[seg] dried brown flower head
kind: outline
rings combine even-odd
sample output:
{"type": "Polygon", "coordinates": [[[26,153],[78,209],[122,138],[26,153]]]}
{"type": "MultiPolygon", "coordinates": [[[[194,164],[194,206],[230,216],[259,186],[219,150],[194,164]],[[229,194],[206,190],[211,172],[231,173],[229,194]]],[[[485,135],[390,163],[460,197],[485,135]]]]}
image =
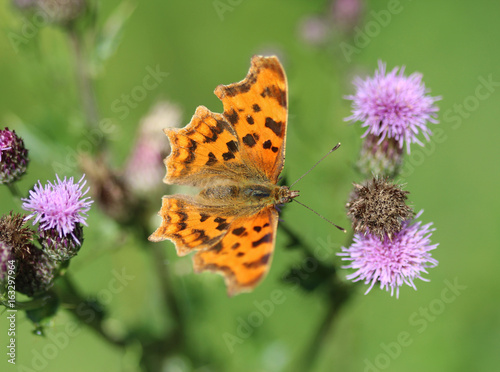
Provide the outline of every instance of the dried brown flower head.
{"type": "Polygon", "coordinates": [[[373,178],[364,185],[354,184],[354,188],[349,201],[346,205],[348,211],[347,214],[352,220],[352,227],[355,232],[365,234],[369,233],[379,237],[382,241],[386,235],[390,238],[396,233],[400,231],[402,222],[411,218],[414,214],[413,209],[406,205],[408,191],[403,191],[400,185],[394,184],[385,179],[373,178]]]}
{"type": "Polygon", "coordinates": [[[13,254],[21,257],[26,247],[30,245],[35,232],[25,225],[25,215],[11,212],[7,215],[0,216],[0,241],[4,247],[9,247],[13,254]]]}

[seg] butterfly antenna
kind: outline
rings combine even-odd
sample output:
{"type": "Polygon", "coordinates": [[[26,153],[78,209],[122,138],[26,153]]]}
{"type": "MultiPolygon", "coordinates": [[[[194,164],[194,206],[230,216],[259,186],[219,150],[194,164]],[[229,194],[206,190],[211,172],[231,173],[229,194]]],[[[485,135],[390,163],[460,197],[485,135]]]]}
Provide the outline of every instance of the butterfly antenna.
{"type": "MultiPolygon", "coordinates": [[[[288,187],[290,188],[298,182],[304,177],[308,174],[321,162],[329,155],[334,151],[339,148],[341,144],[339,143],[334,147],[324,156],[318,161],[307,171],[300,177],[288,187]]],[[[325,217],[320,216],[323,218],[325,217]]]]}
{"type": "Polygon", "coordinates": [[[330,221],[330,220],[323,216],[313,209],[306,205],[302,203],[295,199],[292,199],[292,200],[301,205],[307,209],[311,211],[329,223],[345,233],[346,233],[346,230],[343,228],[330,221]]]}

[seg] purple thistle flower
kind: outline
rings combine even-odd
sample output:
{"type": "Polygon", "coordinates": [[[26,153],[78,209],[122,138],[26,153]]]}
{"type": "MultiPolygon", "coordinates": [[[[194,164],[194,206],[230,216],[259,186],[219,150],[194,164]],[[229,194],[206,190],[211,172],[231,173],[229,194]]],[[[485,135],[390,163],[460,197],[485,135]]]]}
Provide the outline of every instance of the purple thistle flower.
{"type": "Polygon", "coordinates": [[[439,109],[434,103],[442,98],[426,95],[428,91],[422,81],[422,73],[413,73],[408,77],[404,76],[404,65],[400,70],[397,66],[390,72],[386,74],[386,64],[379,60],[379,67],[373,78],[369,77],[364,80],[358,77],[353,82],[357,89],[356,94],[344,97],[352,101],[352,115],[343,120],[348,121],[363,121],[362,127],[368,127],[362,138],[371,133],[379,138],[379,145],[386,137],[395,139],[399,144],[400,149],[406,141],[407,153],[410,153],[410,143],[417,143],[423,147],[423,143],[416,137],[421,132],[428,142],[432,133],[427,126],[427,122],[438,124],[437,113],[439,109]]]}
{"type": "Polygon", "coordinates": [[[371,284],[365,294],[371,290],[375,283],[379,281],[381,289],[391,290],[391,297],[396,292],[396,297],[399,297],[399,287],[406,284],[416,289],[414,278],[429,281],[422,277],[422,273],[427,273],[426,268],[437,267],[438,261],[431,257],[430,251],[436,248],[438,244],[430,245],[430,237],[435,229],[431,227],[432,223],[421,226],[421,222],[414,222],[424,211],[420,211],[413,220],[404,221],[402,230],[395,234],[391,240],[386,236],[382,242],[379,237],[372,234],[355,234],[352,245],[348,248],[342,247],[342,252],[336,255],[343,256],[342,261],[353,261],[348,265],[342,267],[356,269],[357,271],[347,276],[349,280],[357,281],[364,280],[364,284],[371,284]]]}
{"type": "Polygon", "coordinates": [[[30,190],[30,197],[21,199],[24,201],[22,208],[32,213],[25,218],[28,220],[34,217],[33,225],[40,221],[40,230],[55,229],[61,237],[71,234],[77,243],[80,243],[74,233],[77,222],[87,226],[86,220],[86,216],[93,201],[88,197],[83,198],[90,188],[83,191],[85,185],[84,176],[76,183],[73,182],[73,177],[61,181],[58,175],[56,175],[57,180],[53,184],[50,182],[43,187],[39,180],[34,190],[30,190]]]}
{"type": "Polygon", "coordinates": [[[0,130],[0,184],[8,184],[17,180],[25,173],[29,162],[28,155],[28,151],[24,145],[24,141],[16,134],[14,130],[10,131],[7,127],[3,130],[0,130]]]}

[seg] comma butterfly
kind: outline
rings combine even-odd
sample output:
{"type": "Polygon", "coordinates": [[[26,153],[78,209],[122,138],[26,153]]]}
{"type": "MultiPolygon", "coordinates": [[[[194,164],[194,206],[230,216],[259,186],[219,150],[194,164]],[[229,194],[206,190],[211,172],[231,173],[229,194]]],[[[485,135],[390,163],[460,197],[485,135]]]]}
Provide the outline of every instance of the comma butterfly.
{"type": "Polygon", "coordinates": [[[240,82],[216,87],[215,94],[223,103],[224,114],[214,113],[203,106],[198,107],[189,124],[184,129],[164,129],[171,143],[172,153],[164,160],[168,171],[163,181],[167,184],[188,185],[203,188],[197,196],[177,195],[164,196],[159,214],[162,218],[161,225],[148,239],[155,242],[169,239],[175,244],[178,256],[183,256],[193,251],[194,271],[199,272],[207,270],[219,273],[224,276],[229,296],[252,290],[264,277],[269,269],[275,244],[278,216],[276,205],[287,203],[299,195],[299,191],[292,191],[286,186],[277,186],[278,177],[284,165],[287,118],[287,85],[284,70],[276,57],[253,56],[247,77],[240,82]]]}

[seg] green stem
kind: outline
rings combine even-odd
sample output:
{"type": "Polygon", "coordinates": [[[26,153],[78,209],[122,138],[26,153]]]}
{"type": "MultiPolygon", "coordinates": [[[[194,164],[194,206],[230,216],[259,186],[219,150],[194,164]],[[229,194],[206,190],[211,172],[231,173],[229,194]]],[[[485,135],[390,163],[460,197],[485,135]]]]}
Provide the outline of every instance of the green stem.
{"type": "MultiPolygon", "coordinates": [[[[338,277],[338,271],[334,265],[331,275],[323,279],[329,281],[322,287],[328,289],[327,298],[327,308],[324,316],[300,360],[300,362],[295,364],[296,371],[313,370],[313,365],[316,361],[328,337],[331,333],[335,322],[341,310],[354,291],[355,284],[346,284],[338,277]]],[[[279,225],[282,231],[286,233],[290,240],[289,246],[299,246],[303,251],[305,255],[315,257],[311,249],[287,224],[282,221],[279,225]]],[[[353,238],[352,230],[347,241],[350,244],[353,238]]]]}
{"type": "MultiPolygon", "coordinates": [[[[87,61],[87,57],[85,54],[81,35],[76,30],[70,29],[68,32],[73,50],[75,62],[75,69],[77,82],[84,115],[89,130],[97,130],[99,118],[97,102],[93,86],[93,82],[89,72],[89,67],[87,61]]],[[[102,138],[97,146],[100,151],[104,145],[104,136],[102,138]]]]}
{"type": "Polygon", "coordinates": [[[318,357],[325,343],[332,331],[335,321],[338,317],[340,311],[350,297],[353,292],[353,286],[342,286],[342,288],[337,287],[332,290],[332,293],[329,297],[329,301],[327,310],[312,339],[302,357],[301,363],[297,365],[301,366],[298,370],[302,371],[307,370],[313,370],[313,365],[318,359],[318,357]]]}
{"type": "Polygon", "coordinates": [[[157,275],[159,279],[165,305],[173,317],[176,328],[173,333],[176,334],[177,341],[180,345],[182,342],[182,330],[184,326],[184,319],[176,298],[167,268],[166,259],[163,249],[165,249],[158,244],[151,244],[151,249],[157,275]]]}
{"type": "Polygon", "coordinates": [[[301,248],[304,252],[306,255],[314,257],[313,250],[306,244],[304,240],[300,238],[300,236],[295,233],[284,221],[279,221],[281,222],[277,225],[281,230],[287,234],[290,240],[288,244],[287,245],[288,248],[292,248],[297,246],[301,248]]]}
{"type": "MultiPolygon", "coordinates": [[[[13,309],[25,311],[38,309],[44,306],[52,300],[58,296],[52,291],[48,291],[41,296],[32,299],[28,301],[16,301],[13,309]]],[[[7,308],[12,309],[9,303],[6,299],[2,299],[1,304],[7,308]]]]}
{"type": "Polygon", "coordinates": [[[164,304],[173,319],[174,328],[168,333],[164,335],[164,337],[146,342],[142,342],[143,352],[141,360],[141,366],[143,371],[150,372],[162,371],[164,358],[178,350],[186,354],[184,338],[185,330],[185,322],[176,297],[173,288],[166,264],[166,257],[163,251],[163,247],[158,244],[148,244],[151,253],[155,270],[159,281],[164,304]]]}
{"type": "Polygon", "coordinates": [[[18,187],[16,182],[12,182],[12,183],[5,184],[8,188],[11,194],[14,198],[18,200],[20,199],[22,195],[21,195],[18,187]]]}

